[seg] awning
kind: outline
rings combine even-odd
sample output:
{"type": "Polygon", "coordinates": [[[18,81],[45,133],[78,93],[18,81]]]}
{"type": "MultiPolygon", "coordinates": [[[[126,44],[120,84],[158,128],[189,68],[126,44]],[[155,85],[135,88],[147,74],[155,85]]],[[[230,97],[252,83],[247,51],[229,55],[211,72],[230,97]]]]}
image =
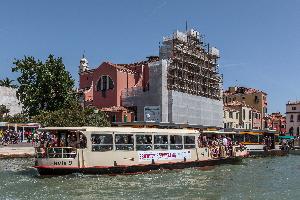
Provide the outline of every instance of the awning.
{"type": "Polygon", "coordinates": [[[279,136],[279,139],[294,139],[294,136],[279,136]]]}
{"type": "Polygon", "coordinates": [[[0,126],[7,126],[8,122],[0,122],[0,126]]]}
{"type": "Polygon", "coordinates": [[[47,127],[43,128],[39,128],[38,131],[86,131],[86,128],[80,127],[47,127]]]}

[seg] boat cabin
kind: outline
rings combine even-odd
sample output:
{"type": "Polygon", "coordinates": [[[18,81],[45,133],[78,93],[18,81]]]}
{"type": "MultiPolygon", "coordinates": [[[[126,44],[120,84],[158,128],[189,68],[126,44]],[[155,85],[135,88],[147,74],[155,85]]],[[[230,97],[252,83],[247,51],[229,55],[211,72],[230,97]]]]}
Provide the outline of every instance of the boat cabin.
{"type": "Polygon", "coordinates": [[[40,174],[51,174],[55,173],[60,174],[79,172],[86,173],[123,173],[128,172],[156,170],[162,168],[179,168],[199,166],[226,161],[245,156],[246,152],[242,150],[237,146],[231,146],[230,151],[221,144],[212,146],[200,146],[199,139],[201,134],[198,130],[192,129],[146,128],[119,127],[50,127],[39,129],[40,140],[36,147],[36,163],[35,167],[39,170],[40,174]]]}

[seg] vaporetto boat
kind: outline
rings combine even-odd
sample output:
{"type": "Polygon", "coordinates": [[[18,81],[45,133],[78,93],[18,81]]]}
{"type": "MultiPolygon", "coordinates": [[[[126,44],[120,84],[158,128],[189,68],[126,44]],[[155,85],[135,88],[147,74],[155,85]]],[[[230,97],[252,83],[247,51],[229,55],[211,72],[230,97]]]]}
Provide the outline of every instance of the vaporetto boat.
{"type": "Polygon", "coordinates": [[[214,165],[225,163],[231,163],[239,161],[242,157],[247,156],[247,151],[238,145],[233,145],[230,154],[224,152],[225,148],[218,148],[221,150],[217,155],[212,153],[213,149],[210,147],[202,147],[199,143],[198,139],[201,133],[197,130],[187,129],[140,128],[124,127],[48,127],[39,129],[40,135],[40,142],[36,148],[36,156],[35,167],[41,175],[60,175],[74,173],[101,174],[124,174],[141,173],[153,170],[168,169],[180,169],[188,167],[198,167],[214,165]]]}
{"type": "Polygon", "coordinates": [[[270,130],[235,130],[231,136],[230,136],[233,140],[238,142],[244,145],[249,153],[250,156],[280,156],[287,155],[288,151],[285,151],[281,149],[281,145],[279,143],[279,135],[276,131],[270,130]]]}

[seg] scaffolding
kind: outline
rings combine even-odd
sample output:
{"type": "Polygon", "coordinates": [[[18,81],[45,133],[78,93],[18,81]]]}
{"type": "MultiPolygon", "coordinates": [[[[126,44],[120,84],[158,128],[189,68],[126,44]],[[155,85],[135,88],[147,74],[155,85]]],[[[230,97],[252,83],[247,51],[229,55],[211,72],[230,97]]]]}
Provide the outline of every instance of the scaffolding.
{"type": "Polygon", "coordinates": [[[192,29],[184,33],[177,31],[173,33],[173,37],[165,37],[160,48],[160,58],[170,60],[170,66],[168,67],[167,82],[167,86],[168,90],[172,90],[217,100],[222,100],[221,89],[223,80],[219,73],[218,68],[219,50],[213,47],[211,49],[208,44],[204,44],[203,37],[198,31],[192,29]]]}

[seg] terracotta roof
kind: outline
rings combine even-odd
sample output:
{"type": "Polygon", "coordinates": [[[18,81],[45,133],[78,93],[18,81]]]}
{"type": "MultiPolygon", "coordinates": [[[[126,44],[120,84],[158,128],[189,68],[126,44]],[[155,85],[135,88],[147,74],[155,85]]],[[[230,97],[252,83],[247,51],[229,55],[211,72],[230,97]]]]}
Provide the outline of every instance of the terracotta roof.
{"type": "Polygon", "coordinates": [[[129,110],[124,107],[120,106],[113,106],[111,107],[102,108],[99,110],[106,112],[114,112],[123,111],[127,111],[129,110]]]}
{"type": "Polygon", "coordinates": [[[225,91],[224,92],[225,97],[226,95],[235,94],[246,94],[261,93],[259,92],[266,94],[266,93],[260,90],[253,88],[240,87],[236,87],[236,90],[234,92],[230,92],[229,89],[225,91]]]}
{"type": "MultiPolygon", "coordinates": [[[[140,67],[140,66],[149,64],[151,62],[158,61],[159,59],[159,57],[157,56],[151,56],[146,58],[148,58],[148,60],[146,60],[138,62],[126,64],[117,64],[107,61],[103,62],[114,67],[121,70],[127,71],[131,73],[138,73],[138,71],[136,71],[136,67],[140,67]]],[[[87,71],[89,72],[94,70],[96,69],[94,69],[87,71]]]]}

